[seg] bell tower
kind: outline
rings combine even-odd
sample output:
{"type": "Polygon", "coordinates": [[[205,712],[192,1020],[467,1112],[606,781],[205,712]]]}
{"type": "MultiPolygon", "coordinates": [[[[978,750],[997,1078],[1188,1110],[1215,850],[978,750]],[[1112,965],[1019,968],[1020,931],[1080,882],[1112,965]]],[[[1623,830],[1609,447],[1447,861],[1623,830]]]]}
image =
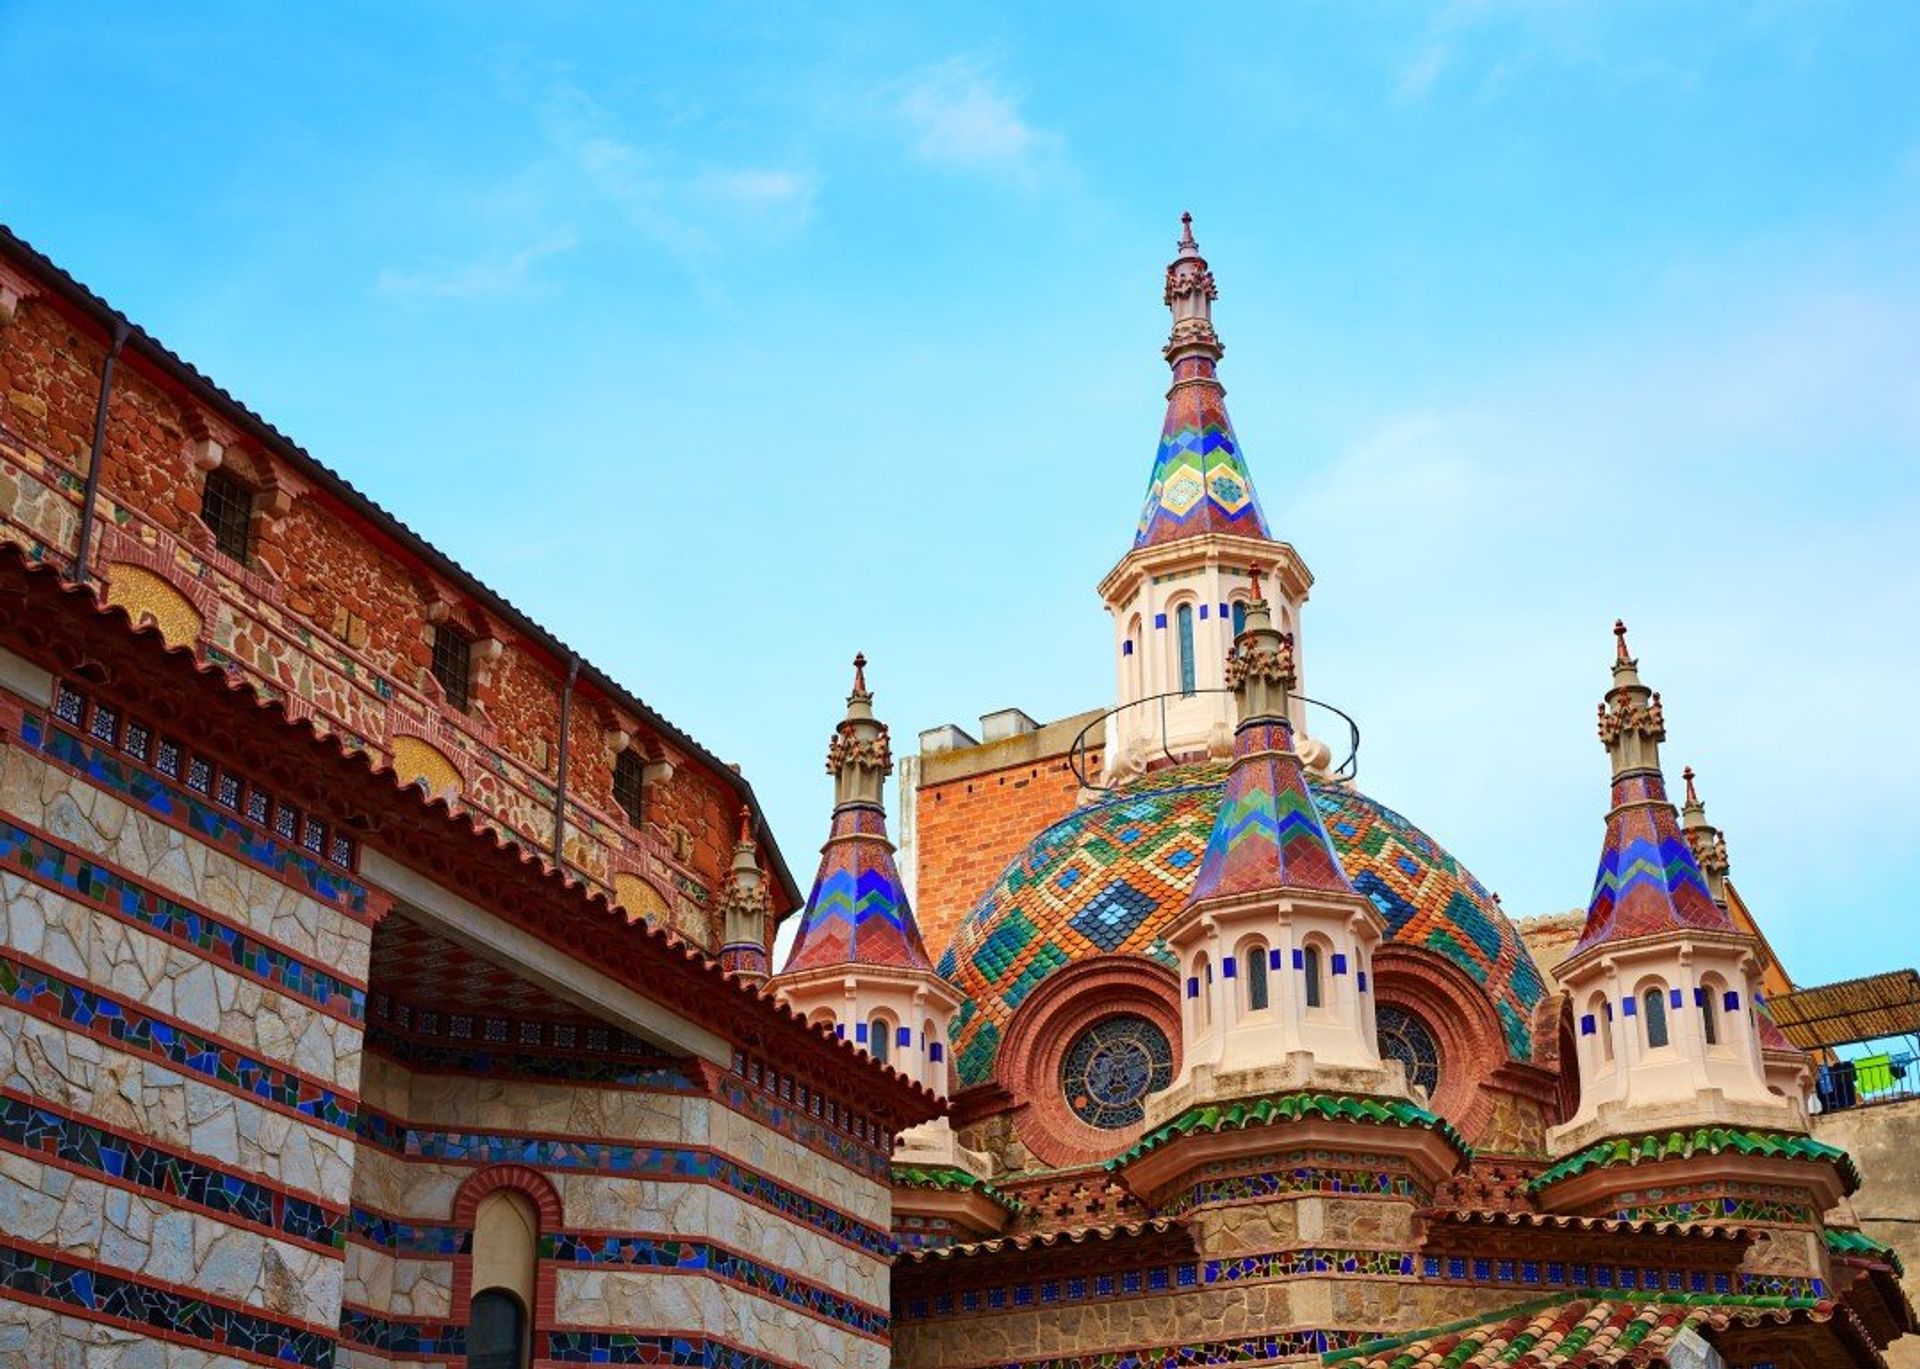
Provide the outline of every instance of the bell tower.
{"type": "MultiPolygon", "coordinates": [[[[1173,374],[1159,446],[1132,548],[1098,585],[1113,620],[1117,710],[1108,723],[1106,750],[1109,780],[1138,772],[1159,761],[1230,755],[1236,721],[1233,697],[1226,691],[1225,664],[1252,598],[1249,571],[1256,562],[1270,568],[1269,594],[1274,625],[1299,649],[1300,616],[1313,579],[1293,547],[1272,538],[1227,412],[1216,366],[1224,351],[1210,316],[1218,288],[1185,214],[1175,257],[1167,267],[1163,297],[1173,319],[1163,352],[1173,374]]],[[[1318,744],[1302,747],[1311,762],[1318,744]]]]}

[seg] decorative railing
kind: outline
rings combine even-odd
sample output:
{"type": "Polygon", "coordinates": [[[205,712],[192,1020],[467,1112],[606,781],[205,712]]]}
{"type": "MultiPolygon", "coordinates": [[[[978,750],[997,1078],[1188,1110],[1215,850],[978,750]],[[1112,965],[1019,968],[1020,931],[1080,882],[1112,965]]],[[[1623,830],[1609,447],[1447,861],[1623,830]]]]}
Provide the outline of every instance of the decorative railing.
{"type": "MultiPolygon", "coordinates": [[[[1162,757],[1170,764],[1186,759],[1172,751],[1168,742],[1169,730],[1168,701],[1185,699],[1204,694],[1232,694],[1232,690],[1221,687],[1169,691],[1144,697],[1105,711],[1090,721],[1076,736],[1068,751],[1069,763],[1080,785],[1088,790],[1104,790],[1112,787],[1101,782],[1090,770],[1087,761],[1088,751],[1103,738],[1108,720],[1134,710],[1153,709],[1158,726],[1157,745],[1162,757]]],[[[1339,707],[1293,692],[1288,698],[1337,718],[1347,731],[1348,745],[1344,759],[1330,771],[1338,777],[1349,779],[1356,775],[1360,736],[1359,724],[1339,707]]]]}

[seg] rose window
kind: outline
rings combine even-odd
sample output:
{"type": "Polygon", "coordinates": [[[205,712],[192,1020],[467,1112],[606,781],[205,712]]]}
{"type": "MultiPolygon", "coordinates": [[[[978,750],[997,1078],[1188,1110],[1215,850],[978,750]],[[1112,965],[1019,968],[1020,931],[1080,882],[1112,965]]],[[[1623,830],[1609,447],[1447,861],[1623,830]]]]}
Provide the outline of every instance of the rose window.
{"type": "Polygon", "coordinates": [[[1078,1118],[1101,1129],[1117,1129],[1139,1124],[1144,1120],[1143,1098],[1167,1087],[1173,1079],[1172,1051],[1166,1035],[1143,1017],[1125,1015],[1106,1018],[1084,1031],[1069,1048],[1061,1069],[1061,1088],[1068,1104],[1078,1118]]]}
{"type": "Polygon", "coordinates": [[[1384,1058],[1401,1060],[1410,1082],[1426,1090],[1429,1096],[1437,1089],[1440,1076],[1440,1055],[1434,1035],[1425,1022],[1416,1015],[1398,1006],[1382,1004],[1376,1011],[1380,1055],[1384,1058]]]}

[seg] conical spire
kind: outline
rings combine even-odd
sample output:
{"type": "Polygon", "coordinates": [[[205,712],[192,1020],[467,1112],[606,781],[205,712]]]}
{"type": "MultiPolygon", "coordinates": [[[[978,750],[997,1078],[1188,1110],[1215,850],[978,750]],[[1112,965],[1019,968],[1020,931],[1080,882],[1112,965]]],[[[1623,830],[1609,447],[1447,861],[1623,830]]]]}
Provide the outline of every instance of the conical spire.
{"type": "Polygon", "coordinates": [[[1690,766],[1683,770],[1685,800],[1681,809],[1682,831],[1706,880],[1715,903],[1724,908],[1728,905],[1726,881],[1730,866],[1725,839],[1720,830],[1708,822],[1703,801],[1699,799],[1695,786],[1695,772],[1690,766]]]}
{"type": "Polygon", "coordinates": [[[855,678],[845,717],[828,743],[827,770],[834,777],[836,802],[830,831],[800,929],[782,974],[834,965],[866,965],[931,970],[931,965],[893,858],[894,847],[887,835],[883,799],[884,780],[892,771],[889,730],[875,718],[864,676],[865,656],[855,656],[855,678]]]}
{"type": "Polygon", "coordinates": [[[1607,942],[1630,940],[1677,930],[1735,931],[1725,911],[1717,905],[1665,791],[1657,745],[1666,738],[1660,696],[1643,684],[1637,673],[1637,661],[1628,654],[1625,624],[1615,622],[1616,658],[1612,668],[1613,684],[1599,708],[1599,734],[1612,762],[1612,805],[1587,918],[1575,954],[1607,942]]]}
{"type": "Polygon", "coordinates": [[[1174,319],[1164,354],[1174,374],[1162,433],[1134,545],[1137,549],[1213,531],[1267,539],[1269,533],[1229,419],[1215,367],[1224,350],[1211,320],[1211,302],[1218,296],[1214,278],[1192,235],[1191,214],[1185,214],[1176,256],[1167,268],[1163,299],[1174,319]]]}
{"type": "Polygon", "coordinates": [[[1226,779],[1223,799],[1189,903],[1262,891],[1307,890],[1355,895],[1322,823],[1293,743],[1287,699],[1294,676],[1292,643],[1272,625],[1269,605],[1262,595],[1256,565],[1243,629],[1229,656],[1225,678],[1235,694],[1238,717],[1233,764],[1226,779]]]}
{"type": "Polygon", "coordinates": [[[770,895],[759,864],[757,845],[752,830],[752,809],[742,807],[740,830],[721,904],[724,928],[720,961],[723,968],[747,978],[765,980],[769,966],[766,942],[766,923],[770,908],[770,895]]]}

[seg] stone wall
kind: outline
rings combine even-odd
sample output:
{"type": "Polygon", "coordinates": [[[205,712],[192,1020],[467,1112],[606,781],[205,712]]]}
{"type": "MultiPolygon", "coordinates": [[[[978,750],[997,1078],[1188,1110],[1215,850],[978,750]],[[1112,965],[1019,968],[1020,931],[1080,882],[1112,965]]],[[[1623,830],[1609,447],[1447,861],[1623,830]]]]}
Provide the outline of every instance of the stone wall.
{"type": "MultiPolygon", "coordinates": [[[[436,568],[417,546],[380,528],[357,498],[332,492],[289,454],[291,446],[234,407],[194,394],[150,344],[134,342],[120,354],[108,411],[90,577],[103,598],[293,705],[294,711],[464,804],[533,850],[551,849],[565,660],[510,625],[498,601],[436,568]],[[238,477],[254,499],[250,549],[244,562],[222,551],[200,515],[203,483],[214,466],[238,477]],[[473,703],[465,710],[449,706],[430,668],[435,618],[457,626],[477,640],[473,703]]],[[[739,795],[729,777],[611,696],[583,683],[575,692],[569,746],[567,858],[580,874],[637,913],[660,919],[711,950],[720,944],[716,899],[738,828],[739,795]],[[646,821],[636,828],[612,799],[614,745],[623,738],[648,761],[671,763],[672,776],[648,787],[646,821]]],[[[0,536],[57,565],[73,563],[106,340],[103,323],[66,303],[25,261],[0,257],[0,271],[25,297],[10,321],[0,321],[0,536]]],[[[784,912],[784,889],[775,884],[776,913],[784,912]]]]}
{"type": "Polygon", "coordinates": [[[45,699],[27,700],[28,717],[0,751],[0,1205],[8,1215],[0,1243],[0,1363],[103,1363],[205,1365],[208,1354],[247,1350],[296,1363],[324,1364],[338,1326],[345,1271],[339,1244],[352,1184],[369,927],[364,919],[164,821],[136,798],[60,765],[46,749],[45,699]],[[133,1318],[136,1308],[164,1304],[166,1332],[149,1337],[133,1318]]]}
{"type": "MultiPolygon", "coordinates": [[[[349,1325],[416,1362],[464,1323],[471,1234],[459,1215],[470,1187],[521,1170],[554,1199],[541,1221],[535,1357],[552,1341],[583,1344],[614,1335],[709,1340],[785,1364],[877,1366],[888,1363],[888,1265],[883,1248],[889,1201],[887,1189],[702,1093],[683,1077],[651,1090],[417,1073],[375,1052],[368,1057],[365,1106],[376,1119],[356,1175],[344,1294],[349,1325]]],[[[364,1347],[355,1363],[384,1362],[364,1347]]]]}
{"type": "MultiPolygon", "coordinates": [[[[1814,1136],[1849,1152],[1862,1171],[1863,1186],[1849,1201],[1861,1231],[1888,1244],[1899,1254],[1907,1272],[1902,1284],[1909,1297],[1920,1301],[1920,1098],[1823,1114],[1814,1118],[1814,1136]]],[[[1920,1336],[1908,1336],[1895,1342],[1886,1353],[1891,1369],[1920,1369],[1920,1336]]]]}

